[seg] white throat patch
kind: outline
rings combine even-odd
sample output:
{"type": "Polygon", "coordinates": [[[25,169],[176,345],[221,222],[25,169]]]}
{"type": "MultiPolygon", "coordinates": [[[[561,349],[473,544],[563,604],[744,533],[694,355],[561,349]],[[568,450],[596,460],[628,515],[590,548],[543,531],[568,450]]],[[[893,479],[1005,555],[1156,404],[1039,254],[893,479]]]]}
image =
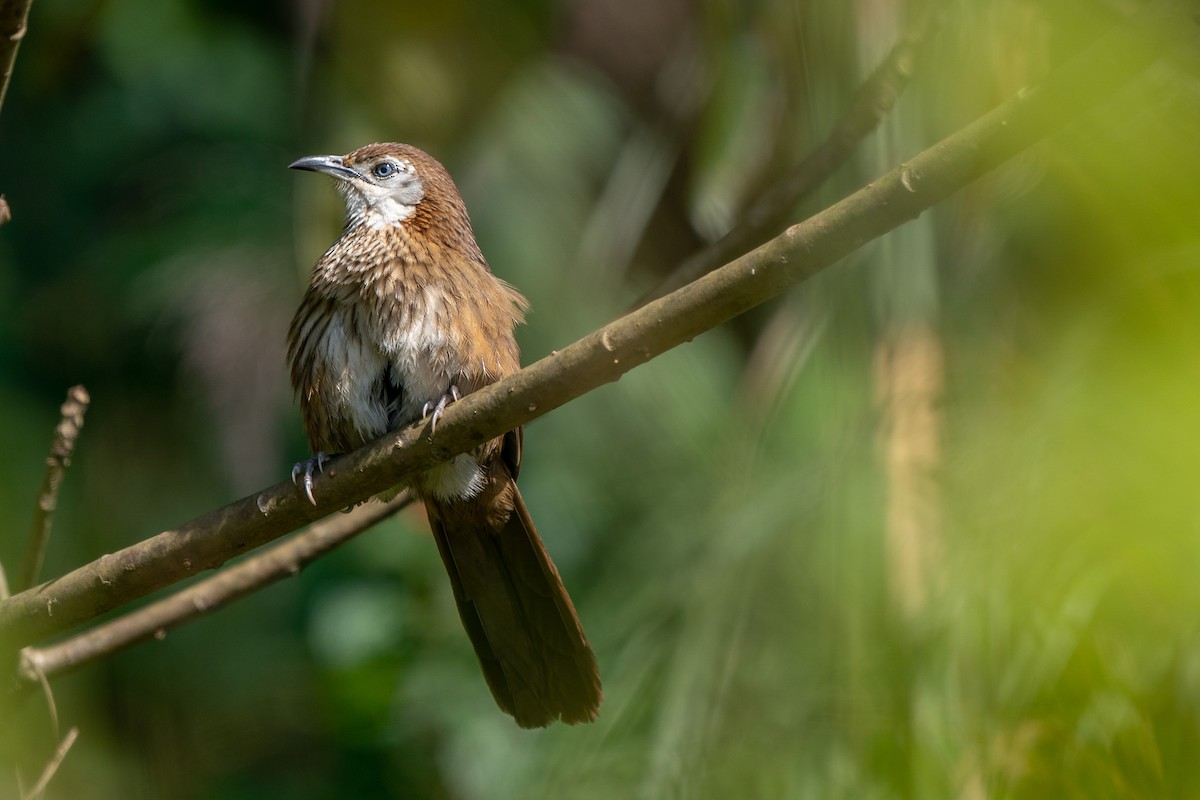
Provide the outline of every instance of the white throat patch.
{"type": "Polygon", "coordinates": [[[409,162],[403,161],[396,177],[375,181],[368,179],[357,179],[341,182],[339,187],[346,201],[347,217],[351,225],[364,224],[376,230],[401,223],[411,217],[424,195],[423,183],[409,162]]]}
{"type": "Polygon", "coordinates": [[[373,203],[363,202],[357,213],[353,210],[348,209],[348,213],[352,221],[362,223],[375,230],[398,224],[411,217],[415,211],[415,205],[407,205],[392,197],[381,197],[373,203]]]}

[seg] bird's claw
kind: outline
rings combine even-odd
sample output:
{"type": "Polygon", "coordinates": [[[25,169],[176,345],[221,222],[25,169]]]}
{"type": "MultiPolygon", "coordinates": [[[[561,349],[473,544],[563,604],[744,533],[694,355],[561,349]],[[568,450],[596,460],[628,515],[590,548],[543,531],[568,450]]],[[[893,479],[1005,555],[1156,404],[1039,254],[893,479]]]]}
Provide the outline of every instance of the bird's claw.
{"type": "Polygon", "coordinates": [[[431,425],[431,435],[436,432],[436,426],[447,405],[460,399],[460,393],[458,389],[455,385],[451,385],[447,393],[443,394],[436,402],[428,402],[424,404],[422,412],[423,417],[428,415],[432,406],[431,425]]]}
{"type": "Polygon", "coordinates": [[[302,486],[305,495],[312,505],[317,505],[313,488],[314,480],[314,468],[323,475],[323,465],[332,458],[324,452],[317,452],[313,457],[296,463],[293,467],[291,473],[293,484],[302,486]]]}

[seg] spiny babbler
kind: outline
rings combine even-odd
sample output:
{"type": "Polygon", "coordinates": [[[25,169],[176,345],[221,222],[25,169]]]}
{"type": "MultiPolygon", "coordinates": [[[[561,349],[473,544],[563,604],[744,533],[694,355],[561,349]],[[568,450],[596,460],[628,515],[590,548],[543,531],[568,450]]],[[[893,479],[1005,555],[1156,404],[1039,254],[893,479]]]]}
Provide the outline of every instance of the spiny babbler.
{"type": "MultiPolygon", "coordinates": [[[[313,503],[313,474],[331,454],[342,453],[425,417],[432,409],[431,432],[447,404],[519,369],[519,353],[512,329],[523,320],[526,299],[491,271],[478,246],[461,196],[444,166],[424,152],[407,144],[371,144],[343,156],[317,156],[298,159],[289,167],[332,175],[345,200],[347,220],[341,236],[318,261],[288,334],[290,370],[314,456],[292,471],[313,503]]],[[[543,727],[558,719],[572,724],[594,720],[602,699],[597,664],[572,603],[515,486],[523,447],[520,427],[413,478],[410,485],[423,501],[464,624],[497,704],[523,727],[543,727]]]]}

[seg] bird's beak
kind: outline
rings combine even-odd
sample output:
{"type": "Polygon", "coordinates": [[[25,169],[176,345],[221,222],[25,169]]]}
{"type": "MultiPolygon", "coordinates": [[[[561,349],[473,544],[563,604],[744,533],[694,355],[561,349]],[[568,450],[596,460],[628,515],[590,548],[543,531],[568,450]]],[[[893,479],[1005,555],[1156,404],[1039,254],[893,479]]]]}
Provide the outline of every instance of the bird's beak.
{"type": "Polygon", "coordinates": [[[339,179],[353,179],[361,177],[356,171],[344,165],[342,156],[333,155],[323,155],[321,156],[312,156],[299,159],[289,164],[289,168],[323,173],[339,179]]]}

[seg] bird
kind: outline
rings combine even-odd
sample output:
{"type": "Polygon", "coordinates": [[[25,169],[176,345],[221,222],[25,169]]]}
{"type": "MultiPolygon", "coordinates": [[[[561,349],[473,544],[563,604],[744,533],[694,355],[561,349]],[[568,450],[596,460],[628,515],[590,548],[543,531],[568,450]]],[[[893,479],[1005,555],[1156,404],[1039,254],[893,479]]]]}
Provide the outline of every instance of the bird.
{"type": "MultiPolygon", "coordinates": [[[[528,302],[515,288],[493,274],[475,238],[465,204],[451,176],[438,160],[413,145],[375,142],[347,154],[301,157],[288,167],[331,176],[346,204],[343,232],[317,262],[287,335],[291,385],[297,396],[313,457],[296,464],[291,477],[313,505],[315,477],[334,454],[347,452],[389,432],[429,418],[431,436],[447,405],[521,368],[514,327],[523,322],[528,302]]],[[[497,705],[523,728],[544,727],[559,720],[571,724],[595,721],[602,699],[598,665],[574,606],[532,520],[516,483],[522,460],[523,433],[520,427],[413,477],[407,484],[422,501],[463,623],[497,705]]]]}

